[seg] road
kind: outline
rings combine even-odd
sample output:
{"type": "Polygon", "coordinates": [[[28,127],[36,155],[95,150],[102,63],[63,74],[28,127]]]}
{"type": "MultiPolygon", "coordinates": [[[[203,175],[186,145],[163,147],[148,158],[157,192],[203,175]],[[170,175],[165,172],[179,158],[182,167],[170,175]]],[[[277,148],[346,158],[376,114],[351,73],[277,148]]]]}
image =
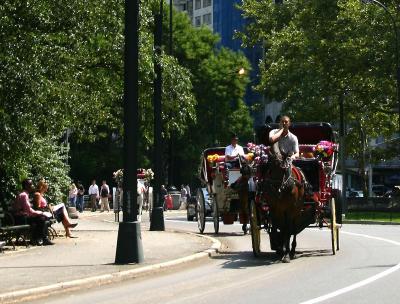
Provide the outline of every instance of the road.
{"type": "MultiPolygon", "coordinates": [[[[56,296],[35,303],[148,303],[208,303],[321,303],[396,303],[398,298],[398,284],[400,277],[400,227],[375,225],[371,226],[359,225],[346,225],[341,230],[341,249],[334,257],[330,253],[330,235],[326,229],[308,228],[298,236],[298,257],[289,264],[280,263],[269,249],[267,234],[263,235],[262,241],[263,253],[261,258],[253,258],[250,236],[243,236],[240,225],[221,226],[218,237],[223,243],[222,252],[210,259],[153,276],[78,292],[56,296]]],[[[197,231],[196,223],[187,222],[184,215],[167,216],[166,227],[174,230],[197,231]]],[[[207,222],[206,231],[212,235],[212,222],[207,222]]]]}

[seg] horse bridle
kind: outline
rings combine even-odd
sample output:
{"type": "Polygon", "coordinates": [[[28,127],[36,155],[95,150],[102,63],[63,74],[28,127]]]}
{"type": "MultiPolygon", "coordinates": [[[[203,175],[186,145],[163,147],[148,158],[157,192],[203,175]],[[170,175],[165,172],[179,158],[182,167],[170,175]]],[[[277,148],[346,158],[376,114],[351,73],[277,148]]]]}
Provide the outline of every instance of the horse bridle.
{"type": "Polygon", "coordinates": [[[275,156],[274,155],[270,161],[278,162],[279,163],[279,167],[285,170],[285,172],[282,177],[282,180],[272,179],[268,179],[268,182],[273,186],[280,186],[276,188],[274,187],[276,191],[279,195],[286,188],[289,183],[290,179],[291,180],[295,181],[292,175],[292,169],[291,171],[292,165],[292,159],[291,157],[287,157],[283,160],[278,157],[275,156]]]}

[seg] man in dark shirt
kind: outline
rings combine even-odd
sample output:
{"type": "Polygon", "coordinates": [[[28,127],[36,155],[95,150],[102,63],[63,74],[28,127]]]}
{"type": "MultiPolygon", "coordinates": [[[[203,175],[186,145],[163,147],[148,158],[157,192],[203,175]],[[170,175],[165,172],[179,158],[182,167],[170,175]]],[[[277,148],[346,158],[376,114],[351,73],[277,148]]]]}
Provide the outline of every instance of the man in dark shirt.
{"type": "Polygon", "coordinates": [[[84,209],[84,196],[85,190],[81,182],[79,181],[78,180],[77,190],[78,188],[77,197],[76,205],[77,207],[79,212],[82,213],[84,209]]]}

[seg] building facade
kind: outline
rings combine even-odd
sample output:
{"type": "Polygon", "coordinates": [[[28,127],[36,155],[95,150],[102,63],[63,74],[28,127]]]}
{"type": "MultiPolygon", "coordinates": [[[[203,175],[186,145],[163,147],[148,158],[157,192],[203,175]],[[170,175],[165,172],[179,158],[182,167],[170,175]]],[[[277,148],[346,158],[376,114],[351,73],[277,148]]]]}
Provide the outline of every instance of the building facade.
{"type": "Polygon", "coordinates": [[[175,9],[182,12],[182,11],[187,13],[191,20],[193,20],[193,0],[173,0],[173,2],[175,9]]]}

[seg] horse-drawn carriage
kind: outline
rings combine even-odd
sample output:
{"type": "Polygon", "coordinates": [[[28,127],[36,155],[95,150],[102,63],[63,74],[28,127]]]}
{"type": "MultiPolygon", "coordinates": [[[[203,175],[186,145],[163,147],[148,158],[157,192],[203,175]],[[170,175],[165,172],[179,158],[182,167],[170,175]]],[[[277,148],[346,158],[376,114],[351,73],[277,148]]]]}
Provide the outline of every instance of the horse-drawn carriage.
{"type": "Polygon", "coordinates": [[[256,192],[251,196],[250,207],[250,223],[253,252],[256,257],[260,254],[261,230],[265,229],[269,233],[271,249],[282,255],[282,259],[288,262],[290,257],[294,257],[296,244],[296,235],[311,224],[317,224],[321,228],[325,226],[329,227],[331,231],[331,242],[333,254],[339,249],[338,221],[341,224],[341,210],[340,205],[335,199],[339,191],[333,188],[333,181],[338,160],[338,148],[332,128],[328,123],[298,123],[291,126],[290,131],[298,137],[300,157],[294,160],[284,157],[279,159],[269,151],[273,147],[269,147],[269,131],[280,127],[276,124],[271,124],[264,127],[258,135],[261,145],[251,147],[255,154],[256,165],[255,163],[256,173],[254,177],[256,185],[256,192]],[[294,236],[291,251],[289,242],[292,235],[294,236]]]}
{"type": "MultiPolygon", "coordinates": [[[[210,199],[212,203],[212,213],[215,233],[219,232],[220,219],[227,225],[232,224],[237,220],[238,216],[244,233],[247,233],[248,213],[248,199],[247,195],[249,182],[249,175],[244,168],[243,164],[253,156],[249,153],[233,162],[228,167],[225,161],[225,148],[221,147],[207,149],[203,152],[201,162],[200,173],[200,177],[202,184],[207,190],[210,199]]],[[[204,232],[206,219],[205,198],[201,188],[196,192],[197,202],[197,220],[200,233],[204,232]]],[[[248,152],[246,147],[243,152],[248,152]]]]}

